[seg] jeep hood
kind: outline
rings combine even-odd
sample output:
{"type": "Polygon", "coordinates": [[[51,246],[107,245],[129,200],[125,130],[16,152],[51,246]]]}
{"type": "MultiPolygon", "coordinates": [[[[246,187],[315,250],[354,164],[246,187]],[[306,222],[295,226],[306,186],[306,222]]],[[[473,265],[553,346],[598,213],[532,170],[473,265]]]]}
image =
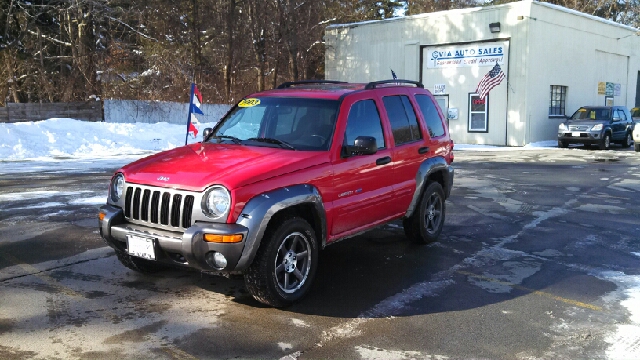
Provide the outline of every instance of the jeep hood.
{"type": "Polygon", "coordinates": [[[217,184],[223,185],[230,190],[284,174],[315,166],[329,161],[328,151],[317,152],[299,151],[268,147],[249,146],[230,144],[203,144],[197,143],[162,152],[136,161],[125,166],[118,171],[123,173],[127,182],[155,186],[173,188],[192,191],[201,191],[210,185],[217,184]]]}

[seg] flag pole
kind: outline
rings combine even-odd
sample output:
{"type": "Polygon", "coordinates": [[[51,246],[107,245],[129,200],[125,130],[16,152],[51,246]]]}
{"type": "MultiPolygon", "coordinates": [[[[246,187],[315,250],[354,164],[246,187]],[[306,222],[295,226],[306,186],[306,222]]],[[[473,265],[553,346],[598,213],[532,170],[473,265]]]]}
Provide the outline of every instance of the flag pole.
{"type": "Polygon", "coordinates": [[[195,83],[192,83],[190,92],[188,108],[187,128],[187,130],[185,138],[185,146],[187,145],[189,132],[191,121],[191,105],[192,107],[194,93],[195,83]]]}

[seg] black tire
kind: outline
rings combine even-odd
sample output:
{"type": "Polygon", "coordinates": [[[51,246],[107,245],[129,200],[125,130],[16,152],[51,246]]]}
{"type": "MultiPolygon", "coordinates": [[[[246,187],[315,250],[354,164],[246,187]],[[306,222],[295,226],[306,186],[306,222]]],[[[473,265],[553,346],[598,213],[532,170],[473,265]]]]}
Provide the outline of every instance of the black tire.
{"type": "Polygon", "coordinates": [[[640,145],[639,143],[635,143],[634,146],[635,152],[640,152],[640,145]]]}
{"type": "Polygon", "coordinates": [[[137,272],[145,274],[150,274],[159,272],[168,268],[168,266],[149,260],[144,259],[132,256],[123,251],[119,250],[115,250],[118,260],[126,267],[137,272]]]}
{"type": "Polygon", "coordinates": [[[441,185],[437,182],[429,182],[424,192],[417,209],[413,216],[404,223],[405,227],[405,234],[413,241],[420,244],[428,244],[437,241],[443,227],[445,218],[445,199],[444,192],[441,185]]]}
{"type": "Polygon", "coordinates": [[[608,150],[610,149],[611,141],[611,136],[609,133],[605,133],[602,138],[599,144],[599,149],[602,150],[608,150]]]}
{"type": "Polygon", "coordinates": [[[566,148],[568,147],[568,143],[565,141],[560,141],[559,139],[558,143],[558,147],[562,148],[566,148]]]}
{"type": "Polygon", "coordinates": [[[632,144],[633,139],[632,138],[632,134],[628,132],[625,136],[625,138],[621,144],[623,148],[629,148],[632,144]]]}
{"type": "Polygon", "coordinates": [[[245,286],[249,292],[257,301],[273,307],[284,307],[290,305],[304,297],[310,288],[318,266],[318,245],[314,231],[307,221],[298,217],[290,217],[281,221],[267,231],[257,252],[254,260],[244,275],[245,286]]]}

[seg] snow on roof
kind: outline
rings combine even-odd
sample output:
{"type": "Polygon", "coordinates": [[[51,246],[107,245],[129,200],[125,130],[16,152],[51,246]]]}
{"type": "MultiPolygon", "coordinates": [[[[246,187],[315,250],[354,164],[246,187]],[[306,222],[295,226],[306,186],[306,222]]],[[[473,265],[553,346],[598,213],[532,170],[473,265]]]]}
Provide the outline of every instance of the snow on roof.
{"type": "Polygon", "coordinates": [[[370,20],[345,24],[333,24],[327,27],[327,29],[350,28],[371,24],[395,21],[405,21],[422,18],[442,16],[446,14],[452,14],[456,13],[460,14],[471,13],[496,9],[503,7],[513,7],[523,3],[531,3],[532,5],[541,6],[574,15],[590,19],[596,21],[615,26],[631,31],[636,32],[636,35],[640,35],[640,30],[630,26],[618,23],[614,21],[581,12],[558,5],[542,2],[527,0],[497,5],[483,6],[470,8],[449,10],[398,17],[380,20],[370,20]]]}

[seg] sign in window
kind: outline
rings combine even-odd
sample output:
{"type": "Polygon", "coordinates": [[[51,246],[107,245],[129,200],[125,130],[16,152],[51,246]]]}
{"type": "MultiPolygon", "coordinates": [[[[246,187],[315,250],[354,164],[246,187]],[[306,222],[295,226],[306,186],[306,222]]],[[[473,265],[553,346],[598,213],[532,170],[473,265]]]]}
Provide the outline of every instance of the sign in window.
{"type": "Polygon", "coordinates": [[[488,132],[488,102],[489,98],[488,94],[483,100],[479,95],[474,93],[469,93],[469,101],[468,132],[488,132]]]}

